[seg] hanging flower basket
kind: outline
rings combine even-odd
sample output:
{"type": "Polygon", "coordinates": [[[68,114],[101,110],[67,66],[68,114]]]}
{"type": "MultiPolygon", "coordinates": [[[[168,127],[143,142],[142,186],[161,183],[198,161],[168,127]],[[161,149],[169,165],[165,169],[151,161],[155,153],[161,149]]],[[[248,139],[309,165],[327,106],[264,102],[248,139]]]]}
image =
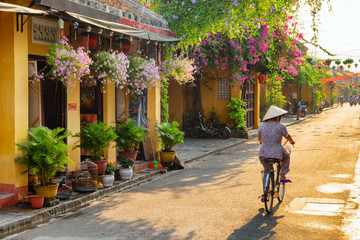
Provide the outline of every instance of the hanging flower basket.
{"type": "Polygon", "coordinates": [[[154,59],[143,58],[139,56],[134,56],[129,58],[130,62],[128,70],[128,74],[127,83],[131,90],[138,94],[142,94],[143,90],[149,87],[159,85],[160,78],[159,73],[159,68],[157,67],[154,59]]]}
{"type": "MultiPolygon", "coordinates": [[[[77,81],[82,81],[83,76],[90,74],[90,65],[92,64],[92,60],[89,56],[87,51],[85,51],[83,47],[80,47],[75,50],[72,46],[70,46],[66,37],[63,37],[60,41],[53,44],[49,45],[48,50],[46,57],[49,70],[46,76],[60,81],[66,87],[73,89],[77,81]]],[[[35,73],[35,79],[39,81],[45,77],[44,71],[40,71],[40,73],[35,73]]]]}
{"type": "Polygon", "coordinates": [[[124,53],[120,53],[116,51],[112,52],[102,51],[94,54],[94,62],[92,67],[99,80],[103,83],[107,79],[111,80],[116,86],[120,88],[124,88],[127,84],[127,79],[129,76],[127,72],[129,65],[129,61],[127,57],[124,53]]]}
{"type": "Polygon", "coordinates": [[[160,65],[160,76],[164,79],[171,77],[175,80],[180,84],[184,84],[195,80],[193,74],[194,74],[196,70],[194,66],[194,61],[182,55],[178,56],[175,56],[169,57],[163,61],[160,65]]]}

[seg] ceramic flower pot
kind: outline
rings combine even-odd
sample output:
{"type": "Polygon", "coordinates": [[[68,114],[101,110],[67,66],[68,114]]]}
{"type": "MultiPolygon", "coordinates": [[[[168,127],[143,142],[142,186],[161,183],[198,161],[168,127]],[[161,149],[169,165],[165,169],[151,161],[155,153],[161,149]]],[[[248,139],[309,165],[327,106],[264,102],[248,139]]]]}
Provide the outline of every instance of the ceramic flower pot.
{"type": "Polygon", "coordinates": [[[31,206],[35,209],[38,209],[43,207],[44,201],[44,195],[30,195],[29,197],[31,206]]]}
{"type": "Polygon", "coordinates": [[[124,156],[130,158],[134,160],[134,164],[135,162],[137,157],[138,151],[134,151],[130,152],[119,152],[118,154],[120,159],[123,155],[124,156]]]}
{"type": "Polygon", "coordinates": [[[107,163],[107,159],[100,161],[91,161],[94,163],[98,166],[98,175],[104,175],[106,168],[107,163]]]}
{"type": "Polygon", "coordinates": [[[59,184],[57,183],[53,183],[52,185],[46,186],[42,186],[39,184],[34,185],[34,188],[36,195],[44,195],[45,199],[51,200],[55,198],[56,197],[59,184]]]}
{"type": "Polygon", "coordinates": [[[131,179],[133,173],[133,169],[131,168],[122,168],[118,170],[120,171],[119,172],[121,179],[127,180],[131,179]]]}
{"type": "Polygon", "coordinates": [[[113,185],[115,178],[114,174],[105,174],[102,179],[102,183],[104,187],[109,187],[113,186],[113,185]]]}
{"type": "Polygon", "coordinates": [[[165,163],[169,163],[173,162],[174,159],[176,154],[176,151],[173,151],[169,152],[160,152],[160,154],[161,162],[165,163]]]}

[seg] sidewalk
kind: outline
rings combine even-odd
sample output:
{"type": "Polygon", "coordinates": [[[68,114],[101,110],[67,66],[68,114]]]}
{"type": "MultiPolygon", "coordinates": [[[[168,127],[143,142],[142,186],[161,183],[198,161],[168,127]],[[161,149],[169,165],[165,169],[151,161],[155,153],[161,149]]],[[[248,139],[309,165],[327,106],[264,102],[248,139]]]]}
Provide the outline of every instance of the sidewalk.
{"type": "MultiPolygon", "coordinates": [[[[59,204],[52,207],[48,207],[36,210],[33,210],[30,205],[22,204],[0,210],[0,238],[17,232],[25,229],[48,221],[52,218],[88,205],[92,201],[96,200],[116,192],[120,192],[146,182],[151,181],[151,177],[160,174],[161,171],[147,168],[135,172],[131,180],[126,180],[116,181],[115,186],[100,189],[93,193],[87,194],[81,194],[70,200],[61,200],[59,204]]],[[[181,159],[186,163],[199,159],[240,144],[247,139],[235,138],[224,139],[212,138],[184,138],[184,144],[179,145],[174,148],[178,153],[181,159]]],[[[295,124],[315,116],[314,114],[309,114],[297,121],[295,116],[291,116],[282,118],[281,122],[287,126],[295,124]]],[[[255,130],[250,130],[249,138],[256,137],[257,131],[255,130]]]]}

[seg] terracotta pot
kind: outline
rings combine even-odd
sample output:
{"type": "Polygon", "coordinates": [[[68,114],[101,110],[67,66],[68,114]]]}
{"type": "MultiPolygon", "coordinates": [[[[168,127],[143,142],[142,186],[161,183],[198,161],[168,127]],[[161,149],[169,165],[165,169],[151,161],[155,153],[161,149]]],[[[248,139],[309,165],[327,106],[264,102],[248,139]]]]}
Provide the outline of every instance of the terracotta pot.
{"type": "Polygon", "coordinates": [[[160,152],[160,154],[161,162],[165,163],[169,163],[173,162],[174,159],[176,154],[176,151],[173,151],[169,152],[160,152]]]}
{"type": "Polygon", "coordinates": [[[43,207],[44,201],[44,195],[30,195],[29,197],[31,206],[35,209],[38,209],[43,207]]]}
{"type": "Polygon", "coordinates": [[[137,157],[138,151],[134,151],[132,152],[119,152],[119,158],[121,158],[123,156],[130,158],[134,160],[134,164],[135,162],[137,157]]]}
{"type": "Polygon", "coordinates": [[[107,163],[107,159],[100,161],[91,161],[94,163],[98,166],[98,175],[104,175],[106,168],[107,163]]]}
{"type": "Polygon", "coordinates": [[[120,171],[119,172],[121,179],[127,180],[131,179],[133,173],[133,169],[131,168],[122,168],[118,170],[120,171]]]}
{"type": "Polygon", "coordinates": [[[102,183],[104,187],[109,187],[113,186],[113,185],[115,178],[114,174],[105,174],[102,179],[102,183]]]}
{"type": "Polygon", "coordinates": [[[36,195],[44,195],[45,199],[51,200],[54,199],[57,194],[57,192],[59,184],[57,183],[53,183],[52,185],[46,186],[42,186],[39,184],[34,185],[34,188],[36,195]]]}

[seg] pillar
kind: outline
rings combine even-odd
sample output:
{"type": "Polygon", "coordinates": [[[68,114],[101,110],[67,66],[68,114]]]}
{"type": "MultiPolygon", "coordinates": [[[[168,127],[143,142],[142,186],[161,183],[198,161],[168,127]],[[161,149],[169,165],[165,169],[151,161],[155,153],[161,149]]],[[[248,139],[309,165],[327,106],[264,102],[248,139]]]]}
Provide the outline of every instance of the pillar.
{"type": "MultiPolygon", "coordinates": [[[[66,116],[67,130],[71,131],[73,135],[79,132],[80,132],[81,123],[80,118],[80,82],[76,80],[75,87],[72,89],[68,88],[67,91],[67,105],[66,116]]],[[[75,170],[75,166],[81,162],[81,155],[80,148],[73,149],[74,144],[80,139],[72,137],[67,138],[67,144],[72,147],[68,153],[68,158],[72,159],[73,164],[69,164],[69,170],[71,171],[75,170]]]]}
{"type": "MultiPolygon", "coordinates": [[[[105,124],[115,127],[116,117],[115,92],[115,86],[112,81],[108,81],[104,83],[103,104],[103,119],[105,124]]],[[[110,144],[109,149],[108,147],[105,151],[105,158],[107,158],[109,162],[110,161],[115,162],[116,160],[116,144],[113,140],[110,144]]]]}
{"type": "Polygon", "coordinates": [[[155,132],[155,126],[157,122],[161,123],[161,110],[160,97],[161,97],[160,93],[160,89],[157,87],[152,87],[148,89],[148,97],[147,110],[148,108],[147,116],[149,120],[149,124],[151,132],[152,140],[154,147],[152,150],[151,141],[148,141],[149,145],[149,149],[150,157],[154,155],[153,154],[154,149],[157,154],[161,149],[160,139],[159,135],[155,132]]]}
{"type": "Polygon", "coordinates": [[[254,116],[254,128],[257,129],[259,128],[260,124],[260,85],[261,85],[258,80],[257,76],[256,75],[255,84],[254,102],[254,111],[255,109],[254,116]]]}
{"type": "Polygon", "coordinates": [[[15,164],[14,159],[20,154],[14,144],[21,141],[27,137],[28,123],[28,35],[28,29],[26,23],[22,32],[16,30],[16,13],[0,12],[0,30],[1,34],[0,43],[0,74],[0,124],[2,126],[0,137],[0,192],[14,194],[8,203],[0,202],[0,208],[6,206],[13,205],[24,196],[27,195],[27,174],[21,174],[27,168],[23,165],[15,164]]]}

